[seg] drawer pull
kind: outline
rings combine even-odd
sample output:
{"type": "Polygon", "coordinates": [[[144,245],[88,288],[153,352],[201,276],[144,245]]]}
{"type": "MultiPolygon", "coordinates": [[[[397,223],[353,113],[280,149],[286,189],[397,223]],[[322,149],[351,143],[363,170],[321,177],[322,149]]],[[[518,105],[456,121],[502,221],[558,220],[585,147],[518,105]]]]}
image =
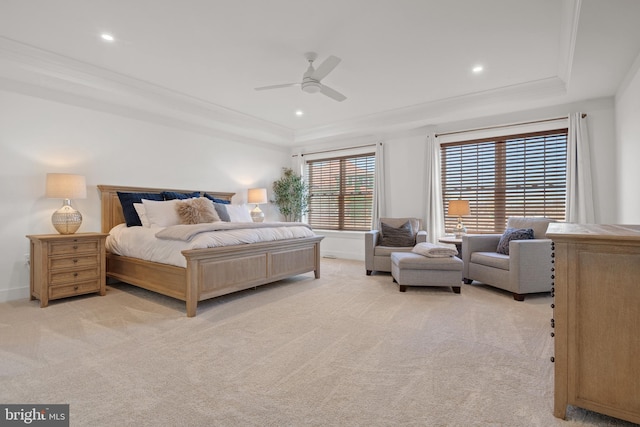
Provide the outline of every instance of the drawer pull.
{"type": "Polygon", "coordinates": [[[78,248],[77,244],[76,246],[75,244],[73,247],[74,250],[77,250],[78,248]]]}
{"type": "Polygon", "coordinates": [[[74,264],[78,262],[78,260],[77,259],[73,259],[73,262],[74,264]]]}
{"type": "Polygon", "coordinates": [[[74,277],[77,277],[78,275],[78,274],[76,271],[74,274],[74,277]]]}
{"type": "Polygon", "coordinates": [[[78,286],[74,286],[74,291],[76,291],[80,288],[78,286]]]}

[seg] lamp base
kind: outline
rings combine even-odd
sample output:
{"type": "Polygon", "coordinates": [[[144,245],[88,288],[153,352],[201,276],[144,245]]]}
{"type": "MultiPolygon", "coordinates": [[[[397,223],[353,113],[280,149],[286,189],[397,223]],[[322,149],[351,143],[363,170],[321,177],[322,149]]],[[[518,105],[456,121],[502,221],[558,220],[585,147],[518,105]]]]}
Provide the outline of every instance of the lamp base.
{"type": "Polygon", "coordinates": [[[455,236],[459,238],[460,237],[465,234],[466,234],[466,228],[462,222],[460,216],[458,219],[458,222],[454,230],[454,232],[455,236]]]}
{"type": "Polygon", "coordinates": [[[63,206],[52,214],[52,224],[57,231],[61,234],[73,234],[78,230],[82,223],[82,217],[81,213],[72,207],[69,199],[65,199],[63,206]]]}
{"type": "Polygon", "coordinates": [[[253,222],[263,222],[264,220],[264,214],[260,209],[258,205],[256,205],[255,208],[250,211],[251,219],[252,217],[253,222]]]}

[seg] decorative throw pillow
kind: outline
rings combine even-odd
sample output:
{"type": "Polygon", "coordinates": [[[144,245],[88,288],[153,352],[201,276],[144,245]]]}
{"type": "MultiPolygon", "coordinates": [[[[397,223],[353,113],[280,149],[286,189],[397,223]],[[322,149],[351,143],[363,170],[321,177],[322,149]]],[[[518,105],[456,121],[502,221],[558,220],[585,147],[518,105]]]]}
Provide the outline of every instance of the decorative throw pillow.
{"type": "Polygon", "coordinates": [[[507,228],[500,239],[496,252],[505,255],[509,255],[509,242],[512,240],[525,240],[534,238],[534,233],[533,229],[523,229],[507,228]]]}
{"type": "Polygon", "coordinates": [[[381,246],[396,247],[409,247],[415,245],[415,239],[411,223],[408,221],[399,227],[393,227],[385,223],[381,223],[381,236],[382,236],[380,244],[381,246]]]}
{"type": "Polygon", "coordinates": [[[229,222],[231,221],[229,214],[227,212],[226,206],[232,203],[228,200],[219,199],[208,194],[209,193],[204,193],[204,196],[213,202],[218,215],[222,221],[229,222]]]}
{"type": "Polygon", "coordinates": [[[161,193],[139,193],[117,192],[118,197],[122,206],[123,214],[127,227],[136,226],[141,226],[142,224],[133,204],[136,203],[142,203],[142,199],[162,201],[163,197],[161,193]]]}
{"type": "Polygon", "coordinates": [[[208,198],[200,197],[182,200],[177,203],[177,211],[180,218],[180,224],[194,224],[215,222],[220,221],[219,217],[212,202],[208,198]]]}
{"type": "Polygon", "coordinates": [[[223,203],[212,202],[219,217],[221,221],[230,222],[231,220],[226,208],[229,204],[227,203],[223,204],[223,203]]]}
{"type": "Polygon", "coordinates": [[[146,215],[146,212],[143,204],[141,203],[134,203],[133,205],[140,220],[142,226],[147,228],[150,227],[150,223],[146,215]]]}
{"type": "Polygon", "coordinates": [[[167,227],[168,226],[180,224],[180,219],[175,205],[181,200],[177,199],[166,201],[157,201],[142,199],[146,214],[151,226],[167,227]]]}
{"type": "Polygon", "coordinates": [[[229,204],[225,206],[231,222],[253,222],[250,214],[249,209],[246,205],[237,205],[229,204]]]}

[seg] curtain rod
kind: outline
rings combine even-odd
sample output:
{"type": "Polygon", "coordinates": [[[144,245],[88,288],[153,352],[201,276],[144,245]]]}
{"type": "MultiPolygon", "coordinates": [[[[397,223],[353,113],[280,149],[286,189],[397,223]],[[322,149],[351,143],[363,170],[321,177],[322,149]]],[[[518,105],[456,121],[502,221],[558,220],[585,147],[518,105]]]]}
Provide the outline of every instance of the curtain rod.
{"type": "MultiPolygon", "coordinates": [[[[341,151],[349,150],[353,149],[369,147],[374,147],[378,144],[382,145],[384,143],[380,142],[379,143],[356,146],[340,148],[333,149],[313,152],[304,153],[300,153],[301,156],[308,155],[318,154],[330,152],[341,151]]],[[[295,154],[291,156],[296,158],[299,154],[295,154]]]]}
{"type": "MultiPolygon", "coordinates": [[[[556,118],[545,119],[539,120],[531,121],[515,123],[503,125],[492,126],[481,128],[470,129],[458,131],[447,132],[439,133],[435,134],[436,137],[441,136],[458,134],[486,130],[506,128],[514,126],[542,123],[563,120],[567,117],[558,117],[556,118]]],[[[586,113],[582,113],[581,117],[584,118],[588,115],[586,113]]]]}

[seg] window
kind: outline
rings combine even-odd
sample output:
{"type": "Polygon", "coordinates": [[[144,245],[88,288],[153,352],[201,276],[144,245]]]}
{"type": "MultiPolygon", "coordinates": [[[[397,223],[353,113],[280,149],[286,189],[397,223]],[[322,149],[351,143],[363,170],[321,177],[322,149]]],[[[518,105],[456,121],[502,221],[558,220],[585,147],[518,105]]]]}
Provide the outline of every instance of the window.
{"type": "MultiPolygon", "coordinates": [[[[564,221],[565,213],[567,129],[557,130],[471,141],[446,143],[441,145],[442,184],[443,202],[446,213],[449,200],[456,199],[470,200],[471,215],[462,219],[469,233],[492,233],[504,231],[508,216],[543,216],[564,221]]],[[[449,230],[455,227],[458,218],[445,217],[445,228],[449,230]]]]}
{"type": "Polygon", "coordinates": [[[306,177],[310,190],[309,210],[307,216],[309,224],[314,228],[340,230],[371,230],[371,221],[375,168],[375,152],[357,155],[308,161],[306,177]]]}

